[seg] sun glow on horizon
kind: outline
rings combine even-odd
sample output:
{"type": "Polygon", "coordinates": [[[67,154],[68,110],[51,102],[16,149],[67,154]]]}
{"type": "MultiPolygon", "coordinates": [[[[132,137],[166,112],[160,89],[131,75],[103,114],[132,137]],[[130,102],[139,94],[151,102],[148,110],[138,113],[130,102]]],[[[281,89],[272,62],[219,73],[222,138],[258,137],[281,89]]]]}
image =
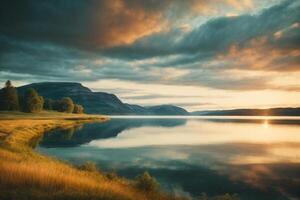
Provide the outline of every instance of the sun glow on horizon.
{"type": "Polygon", "coordinates": [[[90,82],[83,82],[83,84],[91,88],[95,91],[103,91],[116,94],[120,99],[127,103],[136,104],[147,106],[166,104],[171,104],[183,107],[190,111],[201,110],[206,109],[210,110],[217,109],[244,108],[259,108],[282,107],[295,107],[299,106],[300,98],[300,92],[293,92],[272,90],[250,91],[235,91],[215,89],[199,86],[193,86],[171,85],[148,83],[141,83],[130,81],[123,81],[113,79],[109,80],[102,80],[90,82]]]}

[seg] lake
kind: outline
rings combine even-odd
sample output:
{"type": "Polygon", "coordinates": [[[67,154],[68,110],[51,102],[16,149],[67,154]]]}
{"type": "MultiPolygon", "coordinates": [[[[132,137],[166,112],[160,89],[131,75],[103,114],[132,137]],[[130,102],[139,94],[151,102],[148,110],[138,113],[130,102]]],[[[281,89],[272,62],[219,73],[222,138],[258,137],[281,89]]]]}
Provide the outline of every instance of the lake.
{"type": "Polygon", "coordinates": [[[197,117],[140,117],[136,116],[130,117],[115,116],[107,122],[87,124],[65,130],[55,130],[45,134],[36,149],[43,154],[50,155],[77,165],[87,161],[94,161],[102,170],[113,171],[124,177],[132,178],[146,170],[157,179],[164,190],[174,194],[190,197],[195,197],[205,193],[212,196],[228,193],[237,194],[243,200],[272,200],[299,199],[300,195],[300,118],[286,117],[197,117]]]}

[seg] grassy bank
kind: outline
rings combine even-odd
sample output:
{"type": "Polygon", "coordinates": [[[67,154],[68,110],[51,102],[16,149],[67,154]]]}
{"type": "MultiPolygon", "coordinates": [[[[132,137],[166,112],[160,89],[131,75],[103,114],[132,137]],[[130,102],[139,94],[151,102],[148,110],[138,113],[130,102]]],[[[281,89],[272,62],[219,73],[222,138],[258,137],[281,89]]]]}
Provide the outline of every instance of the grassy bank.
{"type": "Polygon", "coordinates": [[[10,120],[8,119],[14,120],[23,119],[21,120],[28,119],[32,120],[37,119],[39,120],[44,119],[48,119],[52,120],[63,119],[67,120],[70,119],[78,120],[82,119],[87,120],[105,120],[108,118],[105,116],[100,115],[82,114],[76,114],[59,112],[51,111],[44,111],[37,113],[29,113],[14,111],[0,111],[0,120],[10,120]]]}
{"type": "Polygon", "coordinates": [[[107,118],[97,115],[81,115],[67,114],[52,112],[44,112],[37,114],[28,114],[16,112],[15,113],[7,112],[0,112],[0,199],[4,200],[19,199],[17,200],[28,199],[32,200],[35,199],[97,199],[122,200],[164,199],[168,200],[175,199],[159,192],[148,192],[137,188],[133,181],[127,180],[114,176],[112,177],[94,170],[88,170],[80,169],[58,160],[41,155],[32,150],[31,145],[37,142],[38,138],[46,131],[57,128],[69,128],[84,123],[107,120],[107,118]]]}

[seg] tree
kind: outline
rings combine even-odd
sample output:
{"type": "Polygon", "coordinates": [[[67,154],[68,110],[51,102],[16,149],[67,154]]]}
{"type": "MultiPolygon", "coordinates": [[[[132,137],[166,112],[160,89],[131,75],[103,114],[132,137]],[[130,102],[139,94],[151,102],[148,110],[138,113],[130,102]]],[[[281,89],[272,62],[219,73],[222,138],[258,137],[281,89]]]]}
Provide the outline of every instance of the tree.
{"type": "Polygon", "coordinates": [[[18,94],[16,89],[12,84],[10,80],[8,80],[7,82],[6,80],[5,86],[0,92],[0,109],[3,110],[7,110],[11,111],[15,110],[19,110],[19,99],[18,94]]]}
{"type": "Polygon", "coordinates": [[[75,104],[74,107],[73,113],[80,114],[82,114],[84,111],[84,109],[82,105],[75,104]]]}
{"type": "Polygon", "coordinates": [[[44,101],[43,97],[38,95],[38,94],[33,88],[29,88],[26,92],[24,98],[24,111],[26,112],[35,113],[33,112],[38,112],[42,111],[43,107],[44,101]]]}
{"type": "Polygon", "coordinates": [[[7,80],[5,84],[5,87],[8,88],[13,87],[13,86],[10,80],[7,80]]]}
{"type": "Polygon", "coordinates": [[[74,105],[73,100],[69,97],[64,97],[60,102],[59,110],[57,111],[63,112],[72,113],[74,109],[74,105]]]}

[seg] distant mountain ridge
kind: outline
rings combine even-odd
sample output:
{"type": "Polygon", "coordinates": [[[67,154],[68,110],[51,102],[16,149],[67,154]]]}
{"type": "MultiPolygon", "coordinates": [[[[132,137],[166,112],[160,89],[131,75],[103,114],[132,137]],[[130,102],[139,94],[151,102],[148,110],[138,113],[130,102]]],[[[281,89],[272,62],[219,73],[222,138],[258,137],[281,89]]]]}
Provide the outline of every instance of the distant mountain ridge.
{"type": "Polygon", "coordinates": [[[231,116],[235,115],[246,116],[266,116],[270,115],[277,116],[300,116],[300,107],[296,108],[280,108],[258,109],[242,109],[220,110],[213,110],[189,112],[182,108],[174,105],[161,105],[145,107],[140,105],[128,104],[121,101],[116,95],[103,92],[94,92],[80,83],[72,82],[42,82],[38,83],[33,83],[16,88],[21,96],[29,88],[34,88],[39,94],[45,98],[58,99],[65,97],[71,97],[75,103],[83,105],[86,113],[95,114],[120,115],[198,115],[203,116],[207,115],[210,116],[214,115],[219,116],[223,116],[227,115],[231,116]]]}
{"type": "Polygon", "coordinates": [[[148,107],[123,103],[116,95],[103,92],[93,92],[88,88],[79,83],[71,82],[41,82],[39,83],[34,83],[22,86],[17,88],[18,91],[22,96],[28,88],[34,88],[39,94],[45,98],[60,99],[64,97],[68,97],[72,98],[75,103],[83,105],[86,113],[95,114],[123,115],[186,115],[190,114],[182,108],[172,105],[163,105],[148,107]]]}
{"type": "Polygon", "coordinates": [[[169,105],[160,105],[156,106],[146,107],[149,111],[155,115],[164,115],[166,113],[173,113],[170,115],[187,115],[191,114],[189,113],[184,109],[180,107],[169,105]]]}
{"type": "Polygon", "coordinates": [[[295,107],[297,108],[278,108],[258,109],[239,109],[221,110],[217,110],[199,111],[192,112],[189,114],[193,115],[214,116],[300,116],[300,107],[295,107]]]}

